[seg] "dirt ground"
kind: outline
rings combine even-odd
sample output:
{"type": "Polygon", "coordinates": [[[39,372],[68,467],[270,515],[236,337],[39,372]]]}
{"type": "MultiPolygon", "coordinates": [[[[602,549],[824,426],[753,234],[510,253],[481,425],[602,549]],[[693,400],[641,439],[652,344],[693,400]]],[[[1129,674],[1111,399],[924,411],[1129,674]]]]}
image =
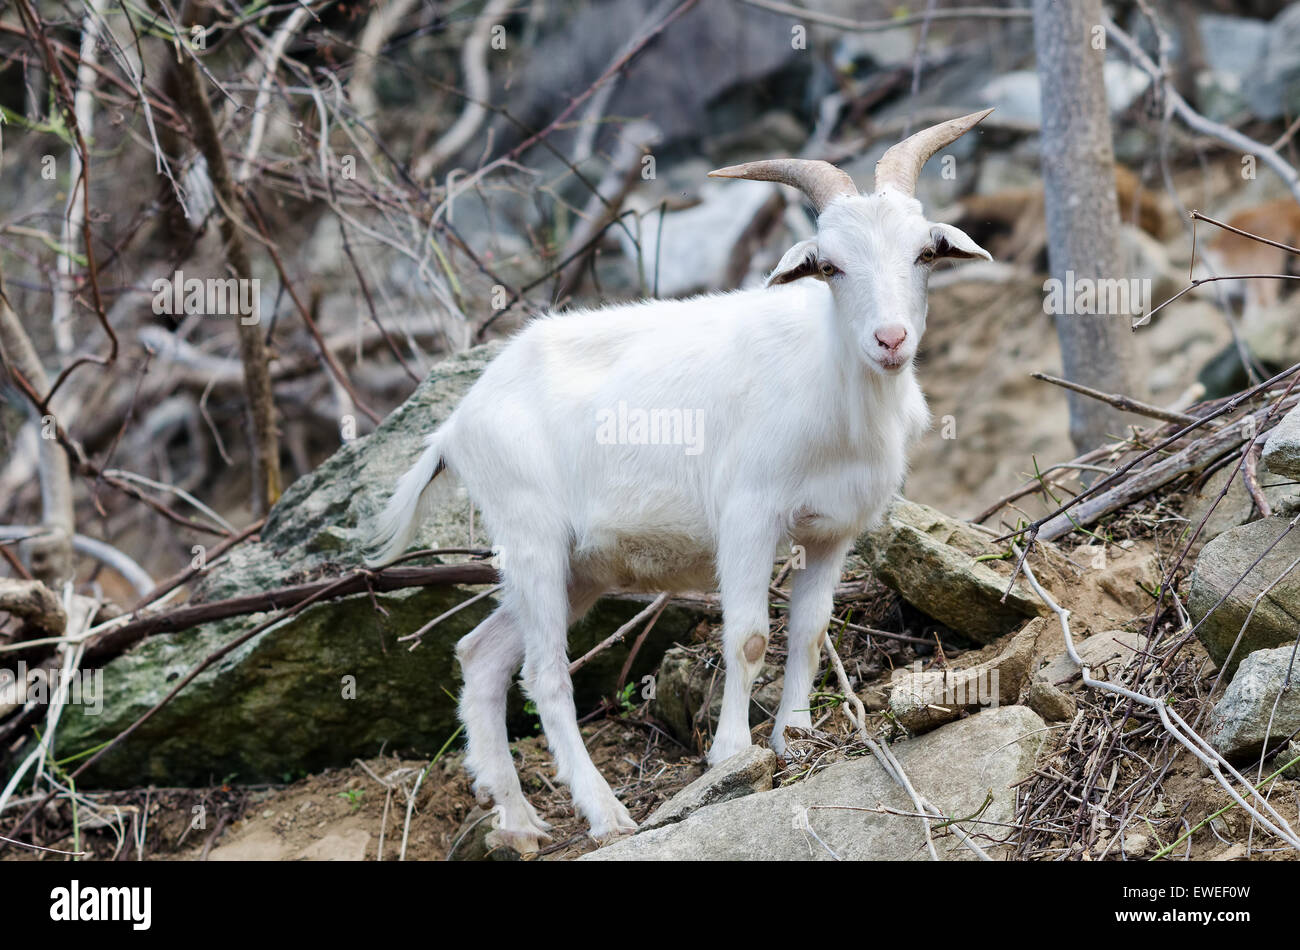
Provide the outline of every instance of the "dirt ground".
{"type": "MultiPolygon", "coordinates": [[[[271,861],[324,860],[442,860],[471,847],[474,829],[467,821],[477,806],[459,752],[444,756],[419,778],[428,763],[382,756],[312,775],[285,786],[136,790],[88,794],[99,815],[80,810],[75,834],[70,809],[63,805],[46,809],[38,834],[48,852],[9,851],[6,860],[67,860],[59,851],[85,850],[92,860],[271,861]]],[[[582,730],[596,763],[638,822],[705,771],[704,762],[651,725],[629,719],[613,718],[585,725],[582,730]]],[[[594,848],[563,789],[552,783],[553,767],[542,736],[517,741],[513,747],[525,793],[554,831],[551,842],[538,857],[542,859],[570,859],[594,848]]]]}

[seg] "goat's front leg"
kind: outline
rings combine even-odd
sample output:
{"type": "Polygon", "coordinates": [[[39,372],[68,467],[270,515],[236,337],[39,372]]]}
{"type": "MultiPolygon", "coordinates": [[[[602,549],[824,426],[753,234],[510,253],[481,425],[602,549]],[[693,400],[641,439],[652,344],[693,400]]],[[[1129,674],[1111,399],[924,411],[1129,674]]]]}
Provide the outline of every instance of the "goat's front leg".
{"type": "Polygon", "coordinates": [[[787,629],[788,651],[782,697],[773,728],[771,745],[778,755],[785,755],[784,729],[788,725],[806,729],[811,727],[809,699],[812,682],[819,664],[820,651],[832,612],[834,590],[840,576],[844,557],[852,542],[852,538],[837,542],[805,544],[805,567],[792,571],[792,591],[787,629]]]}
{"type": "Polygon", "coordinates": [[[755,513],[753,508],[737,504],[732,507],[730,516],[724,518],[720,527],[717,562],[723,612],[723,651],[725,667],[724,693],[717,731],[708,755],[709,765],[716,765],[751,745],[748,711],[753,684],[761,667],[769,636],[768,591],[775,548],[783,532],[780,519],[755,513]]]}

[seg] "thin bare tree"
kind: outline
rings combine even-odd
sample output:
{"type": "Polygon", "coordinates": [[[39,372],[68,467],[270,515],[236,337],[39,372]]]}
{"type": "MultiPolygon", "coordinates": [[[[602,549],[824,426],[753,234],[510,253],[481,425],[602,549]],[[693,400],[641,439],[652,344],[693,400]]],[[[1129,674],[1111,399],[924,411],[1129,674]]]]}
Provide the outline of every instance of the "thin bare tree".
{"type": "MultiPolygon", "coordinates": [[[[1045,189],[1050,273],[1066,289],[1093,283],[1094,288],[1121,277],[1118,206],[1114,186],[1114,156],[1103,72],[1106,35],[1101,0],[1034,0],[1034,35],[1041,94],[1041,157],[1045,189]]],[[[1102,391],[1141,397],[1132,358],[1131,314],[1103,312],[1105,295],[1097,292],[1092,313],[1075,313],[1075,307],[1058,307],[1054,317],[1066,378],[1102,391]]],[[[1108,442],[1108,436],[1122,433],[1126,417],[1117,408],[1076,393],[1069,393],[1070,435],[1080,453],[1108,442]]]]}

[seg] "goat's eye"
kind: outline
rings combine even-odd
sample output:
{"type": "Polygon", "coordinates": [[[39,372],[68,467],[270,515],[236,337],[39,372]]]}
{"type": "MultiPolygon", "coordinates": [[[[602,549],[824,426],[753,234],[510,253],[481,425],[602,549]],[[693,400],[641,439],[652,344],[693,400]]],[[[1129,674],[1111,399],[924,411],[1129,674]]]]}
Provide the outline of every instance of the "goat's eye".
{"type": "Polygon", "coordinates": [[[836,266],[827,261],[822,261],[818,266],[821,275],[828,278],[832,277],[841,271],[836,266]]]}
{"type": "Polygon", "coordinates": [[[935,260],[937,255],[936,250],[932,245],[922,250],[917,259],[917,263],[931,263],[935,260]]]}

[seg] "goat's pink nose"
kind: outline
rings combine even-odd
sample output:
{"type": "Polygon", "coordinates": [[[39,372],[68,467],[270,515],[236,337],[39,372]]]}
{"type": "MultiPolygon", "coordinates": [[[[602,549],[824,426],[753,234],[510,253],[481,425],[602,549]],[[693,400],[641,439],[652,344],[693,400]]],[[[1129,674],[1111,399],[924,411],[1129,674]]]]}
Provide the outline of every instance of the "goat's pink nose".
{"type": "Polygon", "coordinates": [[[875,332],[876,340],[886,349],[892,351],[897,350],[906,339],[907,331],[902,324],[884,326],[875,332]]]}

